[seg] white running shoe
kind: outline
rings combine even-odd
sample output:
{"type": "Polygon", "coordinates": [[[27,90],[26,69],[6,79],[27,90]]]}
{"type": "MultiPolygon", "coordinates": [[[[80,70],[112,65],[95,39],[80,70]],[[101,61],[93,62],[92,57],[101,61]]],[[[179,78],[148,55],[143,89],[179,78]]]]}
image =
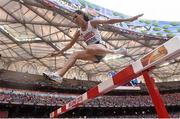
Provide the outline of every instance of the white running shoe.
{"type": "Polygon", "coordinates": [[[115,52],[113,53],[118,54],[127,55],[127,49],[125,48],[120,48],[113,51],[115,52]]]}
{"type": "Polygon", "coordinates": [[[49,79],[59,83],[62,83],[62,77],[56,72],[43,72],[43,76],[44,76],[49,79]]]}

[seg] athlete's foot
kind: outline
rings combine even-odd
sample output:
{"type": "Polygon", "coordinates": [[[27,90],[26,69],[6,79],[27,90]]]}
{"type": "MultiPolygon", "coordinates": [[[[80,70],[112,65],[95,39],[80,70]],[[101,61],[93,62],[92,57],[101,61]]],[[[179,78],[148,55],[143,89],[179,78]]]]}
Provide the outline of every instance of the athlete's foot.
{"type": "Polygon", "coordinates": [[[113,53],[118,54],[127,55],[127,49],[125,48],[120,48],[113,51],[115,52],[113,53]]]}
{"type": "Polygon", "coordinates": [[[62,83],[62,77],[56,72],[43,72],[43,76],[44,76],[49,79],[59,83],[62,83]]]}

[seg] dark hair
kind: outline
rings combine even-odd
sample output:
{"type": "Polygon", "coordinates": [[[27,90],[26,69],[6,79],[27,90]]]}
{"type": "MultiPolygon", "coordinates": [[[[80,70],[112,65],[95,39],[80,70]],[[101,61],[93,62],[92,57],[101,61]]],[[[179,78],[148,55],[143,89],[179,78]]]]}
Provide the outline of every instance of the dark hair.
{"type": "Polygon", "coordinates": [[[90,19],[87,14],[80,10],[75,10],[77,11],[73,12],[79,15],[83,15],[83,17],[85,21],[89,21],[90,19]]]}

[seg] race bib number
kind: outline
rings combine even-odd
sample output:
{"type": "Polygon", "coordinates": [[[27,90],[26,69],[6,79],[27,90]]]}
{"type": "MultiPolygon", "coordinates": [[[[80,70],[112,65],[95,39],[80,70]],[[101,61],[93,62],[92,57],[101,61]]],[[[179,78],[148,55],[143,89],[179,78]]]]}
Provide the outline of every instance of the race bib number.
{"type": "Polygon", "coordinates": [[[87,42],[92,39],[95,38],[95,33],[93,32],[90,32],[86,33],[83,37],[85,42],[87,42]]]}

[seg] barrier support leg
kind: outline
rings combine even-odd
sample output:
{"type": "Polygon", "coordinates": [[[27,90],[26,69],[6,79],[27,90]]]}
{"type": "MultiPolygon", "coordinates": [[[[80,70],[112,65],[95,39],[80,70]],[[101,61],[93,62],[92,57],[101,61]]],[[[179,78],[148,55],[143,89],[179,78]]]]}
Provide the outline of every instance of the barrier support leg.
{"type": "Polygon", "coordinates": [[[155,107],[157,114],[159,118],[170,118],[165,106],[161,97],[159,93],[158,89],[155,84],[155,82],[153,78],[149,76],[148,71],[145,71],[142,73],[146,83],[147,89],[148,87],[149,94],[151,97],[153,103],[155,107]]]}

